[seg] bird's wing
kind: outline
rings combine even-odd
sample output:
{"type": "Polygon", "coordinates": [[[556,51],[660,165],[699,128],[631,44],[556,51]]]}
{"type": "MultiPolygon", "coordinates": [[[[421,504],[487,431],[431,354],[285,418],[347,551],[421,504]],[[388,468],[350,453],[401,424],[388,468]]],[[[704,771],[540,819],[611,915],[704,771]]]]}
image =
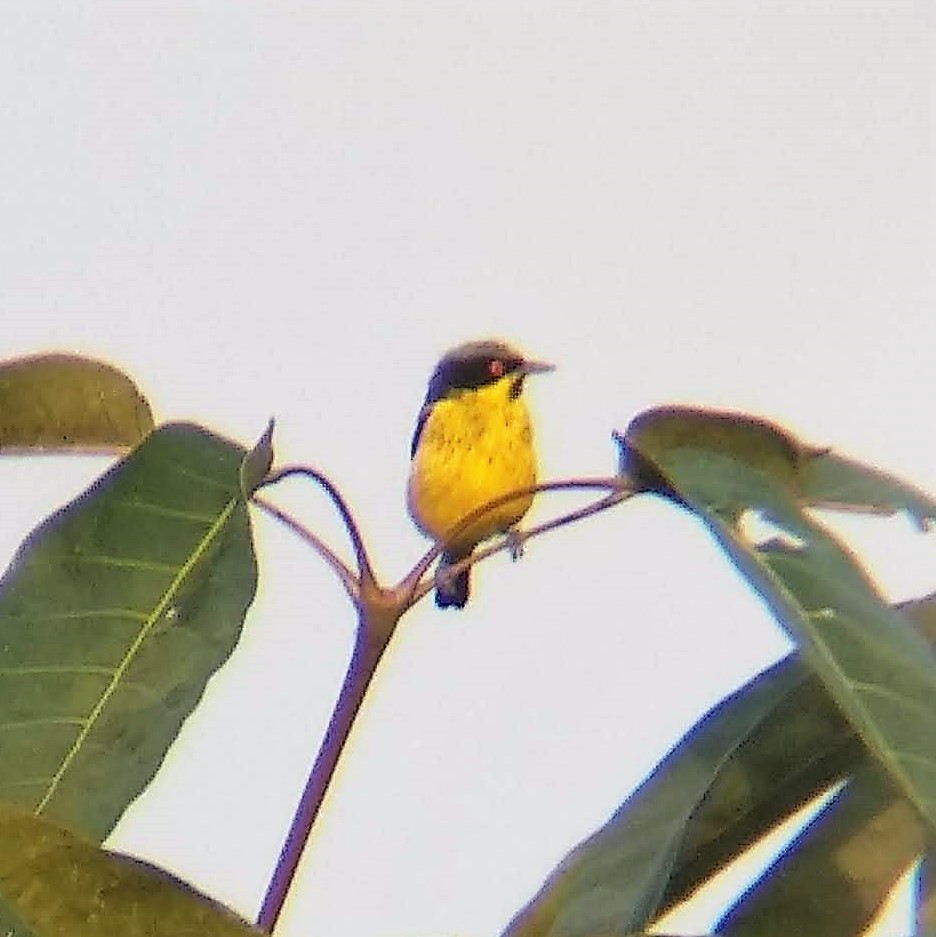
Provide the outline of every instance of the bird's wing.
{"type": "Polygon", "coordinates": [[[411,458],[414,457],[427,419],[431,411],[432,407],[432,403],[427,403],[420,409],[411,444],[411,458]]]}

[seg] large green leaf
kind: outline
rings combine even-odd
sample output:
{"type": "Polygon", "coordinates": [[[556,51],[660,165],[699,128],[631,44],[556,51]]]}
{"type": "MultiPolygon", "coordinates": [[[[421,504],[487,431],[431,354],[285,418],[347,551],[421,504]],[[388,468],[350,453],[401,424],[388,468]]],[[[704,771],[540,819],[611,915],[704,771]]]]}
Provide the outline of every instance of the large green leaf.
{"type": "MultiPolygon", "coordinates": [[[[806,672],[788,659],[764,672],[709,712],[676,746],[603,828],[570,853],[536,897],[517,915],[505,933],[511,937],[588,937],[595,934],[617,937],[645,928],[656,918],[675,866],[687,858],[684,846],[688,824],[729,763],[763,724],[779,710],[784,712],[789,699],[806,680],[806,672]]],[[[746,801],[744,768],[735,773],[727,791],[723,787],[708,819],[724,814],[727,801],[746,801]]],[[[709,861],[715,865],[726,849],[713,822],[696,831],[696,845],[712,850],[709,861]]],[[[752,784],[752,790],[767,781],[761,777],[752,784]]],[[[830,731],[838,738],[841,731],[833,724],[830,731]]]]}
{"type": "MultiPolygon", "coordinates": [[[[778,861],[767,870],[718,925],[721,932],[739,935],[768,935],[813,930],[831,935],[850,935],[865,931],[900,878],[921,851],[926,833],[921,818],[874,762],[862,762],[836,797],[792,842],[778,861]]],[[[932,596],[898,605],[899,611],[915,623],[932,643],[936,643],[936,597],[932,596]]]]}
{"type": "MultiPolygon", "coordinates": [[[[632,420],[624,434],[613,434],[620,447],[620,467],[623,474],[627,475],[636,490],[656,493],[691,508],[683,498],[678,485],[667,473],[667,456],[686,451],[701,452],[745,463],[771,479],[773,484],[788,491],[798,491],[801,487],[801,467],[809,453],[795,437],[770,421],[729,412],[677,406],[663,406],[642,412],[632,420]]],[[[740,514],[747,505],[740,493],[729,492],[730,497],[721,506],[740,514]]]]}
{"type": "Polygon", "coordinates": [[[128,376],[105,362],[69,354],[51,353],[0,362],[0,451],[32,449],[52,450],[125,449],[138,444],[153,427],[153,418],[148,404],[128,376]]]}
{"type": "MultiPolygon", "coordinates": [[[[682,406],[666,406],[649,409],[635,417],[624,435],[613,434],[621,447],[621,468],[639,490],[652,491],[680,502],[679,486],[667,474],[667,460],[675,451],[717,454],[744,464],[768,478],[774,486],[792,496],[802,505],[873,514],[907,513],[923,530],[936,518],[936,499],[892,474],[798,439],[778,424],[758,417],[733,412],[682,406]]],[[[748,507],[741,498],[734,505],[739,511],[748,507]]]]}
{"type": "Polygon", "coordinates": [[[890,779],[874,761],[863,764],[846,785],[717,925],[718,932],[733,937],[786,937],[790,934],[814,933],[829,937],[851,937],[864,932],[876,917],[899,879],[915,860],[924,843],[924,827],[916,810],[898,793],[890,779]]]}
{"type": "Polygon", "coordinates": [[[243,448],[197,427],[170,424],[151,435],[142,446],[99,479],[88,491],[44,522],[28,537],[0,583],[0,801],[12,802],[99,841],[106,836],[130,801],[147,786],[184,721],[201,697],[208,679],[233,651],[255,591],[256,573],[247,508],[239,489],[243,448]]]}
{"type": "MultiPolygon", "coordinates": [[[[154,867],[114,855],[46,821],[0,805],[0,899],[15,910],[19,921],[27,922],[31,937],[216,937],[244,937],[261,933],[227,909],[154,867]]],[[[16,937],[26,933],[15,929],[16,937]]]]}
{"type": "MultiPolygon", "coordinates": [[[[856,792],[850,779],[844,797],[848,803],[859,801],[864,809],[824,811],[811,821],[808,829],[819,828],[832,865],[836,856],[855,853],[854,845],[871,836],[877,839],[872,865],[860,862],[860,857],[836,865],[837,874],[853,876],[850,885],[855,900],[839,915],[842,921],[871,913],[909,862],[902,847],[908,836],[921,836],[919,816],[903,802],[899,790],[880,782],[861,744],[814,674],[809,676],[770,714],[738,751],[737,757],[728,760],[708,795],[688,824],[684,843],[660,910],[665,911],[767,833],[800,806],[852,771],[860,774],[856,792]],[[885,791],[875,799],[864,790],[860,775],[871,773],[874,792],[885,791]],[[896,824],[894,835],[881,836],[884,822],[896,824]]],[[[900,604],[894,608],[914,623],[932,646],[936,644],[936,595],[900,604]]],[[[794,655],[778,666],[803,666],[794,655]]],[[[816,874],[803,874],[803,882],[818,882],[816,874]]]]}
{"type": "Polygon", "coordinates": [[[912,802],[936,829],[936,656],[917,630],[897,613],[889,609],[849,550],[802,510],[802,458],[810,451],[767,423],[731,417],[737,426],[726,436],[724,414],[713,414],[711,440],[706,432],[705,419],[694,410],[689,432],[683,414],[672,409],[640,418],[626,434],[625,468],[635,452],[640,457],[632,462],[647,477],[661,479],[668,494],[694,509],[705,521],[726,552],[801,647],[806,663],[814,670],[870,750],[887,766],[912,802]],[[743,535],[737,520],[748,510],[757,511],[780,529],[780,537],[757,545],[743,535]]]}
{"type": "MultiPolygon", "coordinates": [[[[664,914],[804,805],[842,779],[865,759],[864,749],[815,676],[809,673],[797,656],[791,655],[775,666],[779,672],[789,672],[790,689],[726,758],[685,827],[682,843],[658,911],[664,914]]],[[[758,676],[734,694],[735,705],[745,705],[749,693],[762,677],[758,676]]],[[[688,737],[698,731],[694,726],[688,737]]]]}
{"type": "MultiPolygon", "coordinates": [[[[873,792],[864,792],[862,781],[851,800],[859,799],[863,809],[820,813],[808,827],[822,827],[822,840],[839,882],[853,874],[849,887],[855,894],[837,896],[849,921],[867,917],[908,862],[909,851],[922,835],[920,821],[893,787],[879,780],[870,757],[817,678],[805,668],[797,655],[790,655],[727,698],[694,726],[601,831],[581,845],[568,857],[532,903],[515,919],[508,934],[526,937],[580,932],[555,921],[589,911],[592,897],[611,896],[596,932],[619,937],[638,921],[646,925],[666,912],[799,808],[853,773],[872,775],[873,792]],[[640,878],[646,868],[664,877],[670,874],[661,895],[659,881],[640,878]],[[863,861],[854,844],[875,844],[863,861]],[[849,860],[835,863],[840,849],[849,860]],[[727,743],[722,749],[711,743],[720,739],[727,743]],[[765,696],[765,681],[773,691],[765,696]]],[[[936,596],[899,605],[900,612],[913,620],[932,643],[936,643],[936,596]]]]}

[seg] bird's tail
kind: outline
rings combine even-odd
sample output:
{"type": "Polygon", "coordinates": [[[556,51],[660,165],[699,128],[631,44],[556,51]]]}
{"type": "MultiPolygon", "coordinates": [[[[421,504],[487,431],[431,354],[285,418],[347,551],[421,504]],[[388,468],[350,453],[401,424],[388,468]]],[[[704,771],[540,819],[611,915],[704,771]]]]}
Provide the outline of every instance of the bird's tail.
{"type": "Polygon", "coordinates": [[[447,552],[442,554],[437,572],[437,585],[435,595],[436,605],[440,608],[463,608],[468,600],[470,589],[470,569],[466,569],[454,576],[441,581],[438,574],[444,573],[447,568],[457,563],[471,554],[471,549],[466,552],[456,553],[447,552]]]}

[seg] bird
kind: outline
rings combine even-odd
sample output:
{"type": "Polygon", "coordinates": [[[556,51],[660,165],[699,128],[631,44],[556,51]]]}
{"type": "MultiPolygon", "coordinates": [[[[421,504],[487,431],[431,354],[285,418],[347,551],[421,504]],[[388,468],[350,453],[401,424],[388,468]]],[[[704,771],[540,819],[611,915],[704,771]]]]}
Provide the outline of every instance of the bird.
{"type": "Polygon", "coordinates": [[[407,504],[410,515],[421,532],[444,546],[436,576],[435,602],[441,608],[464,608],[470,593],[470,571],[466,569],[452,577],[442,576],[447,568],[470,556],[478,543],[500,533],[510,533],[530,508],[534,495],[525,493],[484,513],[461,530],[458,524],[473,512],[497,498],[536,484],[537,462],[530,416],[522,395],[527,376],[554,370],[554,365],[529,358],[503,340],[485,339],[463,343],[445,353],[432,373],[423,405],[419,412],[411,447],[411,467],[407,487],[407,504]]]}

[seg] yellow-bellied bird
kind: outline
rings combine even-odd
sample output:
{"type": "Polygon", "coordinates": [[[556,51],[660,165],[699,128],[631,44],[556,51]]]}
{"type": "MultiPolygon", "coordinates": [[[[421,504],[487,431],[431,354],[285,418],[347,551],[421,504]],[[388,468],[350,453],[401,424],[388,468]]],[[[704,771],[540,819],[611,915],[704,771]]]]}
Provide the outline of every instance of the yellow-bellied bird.
{"type": "MultiPolygon", "coordinates": [[[[527,359],[519,351],[500,341],[484,340],[462,344],[445,354],[434,369],[416,427],[411,446],[412,463],[408,486],[408,509],[420,531],[445,545],[438,573],[470,555],[477,543],[514,527],[528,510],[534,497],[528,493],[502,504],[469,523],[466,529],[456,530],[461,520],[494,499],[536,484],[537,466],[530,417],[521,395],[527,375],[552,370],[552,365],[527,359]]],[[[469,570],[446,580],[437,574],[436,602],[439,607],[463,608],[469,596],[469,570]]]]}

